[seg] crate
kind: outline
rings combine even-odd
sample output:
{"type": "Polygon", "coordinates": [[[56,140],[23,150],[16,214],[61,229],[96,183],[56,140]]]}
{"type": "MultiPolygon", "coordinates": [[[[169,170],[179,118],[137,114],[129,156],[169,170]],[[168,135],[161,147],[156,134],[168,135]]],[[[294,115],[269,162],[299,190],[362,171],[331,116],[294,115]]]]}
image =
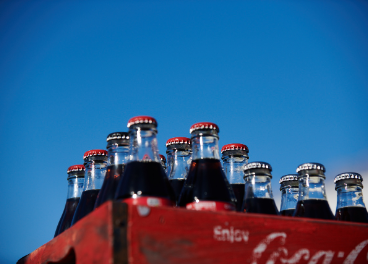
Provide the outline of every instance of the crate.
{"type": "Polygon", "coordinates": [[[202,263],[265,263],[269,264],[276,263],[288,264],[295,263],[322,264],[337,263],[366,263],[368,258],[368,225],[364,224],[274,216],[225,212],[192,211],[179,208],[135,206],[113,201],[105,203],[69,229],[25,257],[19,260],[18,263],[35,264],[68,263],[87,264],[96,263],[202,263]]]}

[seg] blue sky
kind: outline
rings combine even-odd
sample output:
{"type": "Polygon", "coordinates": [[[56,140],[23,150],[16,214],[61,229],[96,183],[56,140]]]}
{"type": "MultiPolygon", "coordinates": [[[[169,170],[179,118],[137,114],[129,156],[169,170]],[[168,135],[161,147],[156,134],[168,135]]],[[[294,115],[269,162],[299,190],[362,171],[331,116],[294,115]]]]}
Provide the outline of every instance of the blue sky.
{"type": "Polygon", "coordinates": [[[105,147],[107,134],[117,131],[127,131],[126,125],[129,118],[139,115],[150,115],[158,120],[158,137],[160,152],[164,154],[166,139],[177,136],[189,136],[189,128],[193,123],[204,121],[216,122],[220,128],[220,146],[236,142],[247,144],[251,161],[259,160],[269,162],[274,169],[273,192],[279,205],[279,179],[283,174],[293,173],[299,164],[311,161],[320,162],[327,167],[328,198],[333,211],[337,202],[332,179],[337,173],[356,170],[368,178],[368,103],[368,4],[364,1],[112,1],[105,3],[94,1],[0,1],[0,83],[1,159],[3,163],[1,175],[3,209],[0,221],[0,263],[12,263],[51,239],[65,203],[66,193],[66,170],[71,165],[82,163],[83,152],[92,149],[105,147]]]}

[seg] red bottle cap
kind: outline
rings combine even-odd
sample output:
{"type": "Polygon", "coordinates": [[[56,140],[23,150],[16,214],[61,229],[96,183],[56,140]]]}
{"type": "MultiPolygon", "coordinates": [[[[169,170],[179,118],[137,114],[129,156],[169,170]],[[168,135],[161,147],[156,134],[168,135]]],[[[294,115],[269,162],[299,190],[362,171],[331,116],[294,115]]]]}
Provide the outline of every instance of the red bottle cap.
{"type": "Polygon", "coordinates": [[[226,151],[233,150],[242,150],[247,152],[245,153],[249,153],[249,150],[247,146],[243,144],[237,143],[231,143],[233,144],[228,144],[223,146],[221,150],[221,154],[222,153],[226,151]]]}
{"type": "Polygon", "coordinates": [[[94,150],[90,150],[84,153],[83,159],[85,159],[91,156],[107,156],[107,152],[108,153],[106,150],[96,149],[94,150]]]}
{"type": "Polygon", "coordinates": [[[190,129],[190,133],[194,132],[193,131],[201,129],[202,130],[217,130],[215,131],[219,132],[219,128],[215,123],[207,122],[198,122],[200,123],[193,124],[190,129]]]}
{"type": "Polygon", "coordinates": [[[73,172],[76,171],[85,171],[85,166],[83,165],[72,165],[74,166],[70,166],[67,171],[67,173],[73,172]]]}
{"type": "Polygon", "coordinates": [[[191,140],[189,138],[185,137],[175,137],[173,138],[169,138],[171,139],[167,140],[166,145],[167,146],[174,144],[189,144],[189,145],[191,144],[191,140]]]}
{"type": "Polygon", "coordinates": [[[153,117],[145,116],[137,116],[130,119],[129,120],[127,126],[128,128],[133,125],[136,124],[151,124],[157,127],[157,122],[153,117]]]}
{"type": "Polygon", "coordinates": [[[159,154],[161,161],[164,161],[166,164],[166,159],[164,155],[159,154]]]}

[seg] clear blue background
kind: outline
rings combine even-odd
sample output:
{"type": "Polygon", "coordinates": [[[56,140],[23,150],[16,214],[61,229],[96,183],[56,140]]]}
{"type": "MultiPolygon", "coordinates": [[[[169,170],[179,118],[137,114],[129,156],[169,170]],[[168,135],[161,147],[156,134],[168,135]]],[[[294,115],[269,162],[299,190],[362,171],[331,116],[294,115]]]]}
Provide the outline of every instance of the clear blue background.
{"type": "Polygon", "coordinates": [[[12,263],[52,239],[58,221],[62,212],[66,196],[66,170],[71,165],[82,163],[83,152],[92,149],[105,147],[107,133],[126,130],[128,118],[139,115],[149,115],[157,118],[159,148],[164,154],[166,139],[176,136],[189,136],[189,128],[194,122],[209,121],[217,123],[220,128],[220,145],[236,142],[245,143],[250,149],[250,160],[268,161],[274,167],[272,183],[276,201],[280,202],[278,179],[284,174],[293,173],[299,164],[311,161],[322,162],[327,168],[328,199],[334,212],[336,200],[332,178],[341,171],[357,171],[368,177],[368,103],[368,5],[366,1],[121,1],[102,3],[95,1],[0,1],[0,78],[1,162],[0,263],[12,263]]]}

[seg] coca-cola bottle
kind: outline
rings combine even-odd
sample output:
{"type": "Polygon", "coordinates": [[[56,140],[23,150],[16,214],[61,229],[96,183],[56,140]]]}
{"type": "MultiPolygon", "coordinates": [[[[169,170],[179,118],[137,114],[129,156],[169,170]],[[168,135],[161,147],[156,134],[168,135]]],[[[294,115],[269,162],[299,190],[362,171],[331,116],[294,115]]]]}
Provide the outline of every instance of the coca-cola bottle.
{"type": "Polygon", "coordinates": [[[236,210],[241,212],[243,202],[245,189],[244,174],[243,170],[245,165],[248,163],[249,155],[248,157],[249,150],[247,146],[243,144],[237,143],[229,144],[223,146],[221,150],[222,155],[223,167],[226,176],[234,192],[236,199],[236,210]]]}
{"type": "Polygon", "coordinates": [[[293,216],[298,200],[299,192],[299,186],[298,175],[296,174],[289,174],[281,177],[279,181],[280,185],[280,190],[282,194],[281,200],[280,213],[283,216],[293,216]]]}
{"type": "Polygon", "coordinates": [[[84,165],[73,165],[68,168],[67,172],[68,176],[67,179],[68,183],[67,198],[63,213],[59,221],[54,237],[55,237],[70,227],[74,214],[79,202],[81,194],[83,190],[85,173],[85,169],[84,165]]]}
{"type": "Polygon", "coordinates": [[[299,194],[297,206],[293,216],[299,217],[303,217],[323,219],[331,220],[335,218],[327,201],[326,195],[325,182],[325,168],[322,164],[318,163],[305,163],[297,167],[296,171],[299,176],[299,194]]]}
{"type": "Polygon", "coordinates": [[[166,159],[164,155],[159,154],[160,158],[160,162],[166,174],[166,168],[167,170],[166,165],[166,159]]]}
{"type": "Polygon", "coordinates": [[[179,197],[183,186],[188,174],[191,161],[191,143],[189,138],[183,137],[176,137],[168,139],[166,143],[167,151],[166,151],[168,159],[168,166],[170,169],[170,174],[168,175],[170,183],[175,193],[176,202],[178,202],[179,197]]]}
{"type": "Polygon", "coordinates": [[[164,170],[161,164],[159,155],[156,135],[157,133],[157,123],[154,118],[147,116],[132,117],[128,122],[130,141],[130,159],[127,163],[123,174],[119,182],[115,197],[117,199],[122,200],[127,203],[139,205],[158,206],[171,206],[175,204],[175,197],[164,170]]]}
{"type": "Polygon", "coordinates": [[[125,165],[129,158],[129,134],[126,132],[115,132],[107,135],[107,148],[108,154],[106,175],[101,189],[96,200],[95,207],[96,208],[105,202],[109,200],[113,200],[115,196],[116,189],[121,176],[124,170],[125,165]]]}
{"type": "Polygon", "coordinates": [[[188,176],[183,188],[179,199],[178,206],[185,207],[188,209],[197,210],[224,211],[231,211],[235,210],[235,197],[224,173],[221,166],[218,145],[219,135],[218,137],[219,129],[216,124],[207,122],[195,123],[190,129],[192,149],[192,160],[188,176]]]}
{"type": "Polygon", "coordinates": [[[82,193],[78,206],[76,210],[72,221],[72,225],[73,225],[88,214],[93,211],[95,204],[99,191],[102,186],[105,177],[107,164],[107,154],[108,154],[106,150],[97,149],[88,151],[84,154],[85,174],[84,190],[82,193]]]}
{"type": "Polygon", "coordinates": [[[279,213],[273,198],[273,194],[271,185],[272,173],[271,175],[272,168],[270,164],[265,162],[251,162],[244,166],[245,193],[243,204],[243,211],[246,213],[252,213],[271,214],[278,215],[279,213]]]}
{"type": "Polygon", "coordinates": [[[345,221],[355,222],[368,223],[368,217],[366,208],[363,199],[363,195],[362,191],[363,187],[362,183],[363,179],[361,175],[357,173],[353,172],[346,172],[340,174],[336,176],[334,180],[335,184],[335,189],[337,192],[337,205],[335,217],[336,220],[345,221]]]}

